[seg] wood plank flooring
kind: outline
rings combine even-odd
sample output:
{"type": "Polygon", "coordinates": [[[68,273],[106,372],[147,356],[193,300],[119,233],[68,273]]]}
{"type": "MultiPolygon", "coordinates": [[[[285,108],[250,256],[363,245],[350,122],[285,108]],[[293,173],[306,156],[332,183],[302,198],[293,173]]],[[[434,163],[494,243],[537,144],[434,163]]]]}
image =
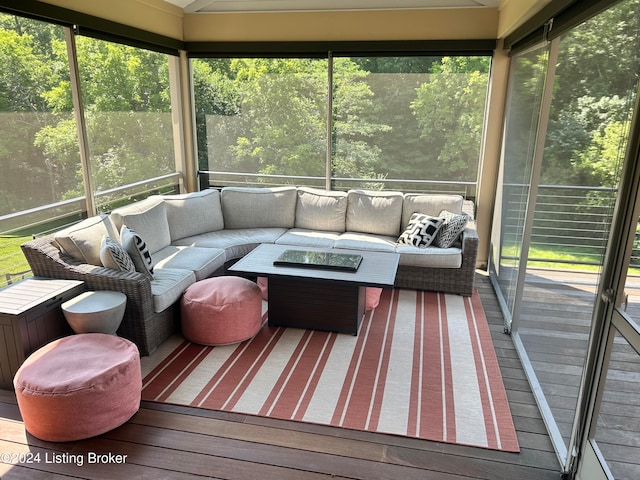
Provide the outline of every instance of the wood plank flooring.
{"type": "Polygon", "coordinates": [[[348,479],[495,480],[544,480],[561,478],[559,464],[510,337],[503,333],[503,319],[496,299],[487,277],[477,274],[477,284],[488,319],[516,426],[521,453],[511,453],[314,425],[144,402],[139,412],[126,424],[108,433],[92,439],[59,444],[41,441],[25,433],[13,392],[0,389],[0,479],[12,479],[79,478],[111,480],[115,478],[182,479],[204,478],[250,480],[348,479]],[[91,452],[127,456],[124,463],[87,463],[91,452]],[[10,465],[11,454],[39,454],[40,461],[30,464],[10,465]],[[59,463],[46,463],[56,458],[69,461],[59,463]]]}
{"type": "MultiPolygon", "coordinates": [[[[596,273],[570,271],[538,270],[530,268],[527,272],[520,321],[517,327],[535,373],[563,439],[567,445],[571,432],[589,336],[598,278],[596,273]]],[[[637,480],[640,475],[640,356],[621,336],[615,342],[605,388],[596,436],[598,444],[614,475],[617,480],[637,480]]],[[[625,291],[628,295],[627,313],[636,321],[640,321],[640,277],[628,276],[625,291]]]]}

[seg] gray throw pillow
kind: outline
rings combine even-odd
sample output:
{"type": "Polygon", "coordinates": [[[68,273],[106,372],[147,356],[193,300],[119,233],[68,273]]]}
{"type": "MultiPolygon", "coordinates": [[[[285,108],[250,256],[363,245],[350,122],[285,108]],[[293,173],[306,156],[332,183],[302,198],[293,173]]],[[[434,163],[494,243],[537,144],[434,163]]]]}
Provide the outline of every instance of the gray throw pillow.
{"type": "Polygon", "coordinates": [[[439,217],[443,218],[444,222],[437,234],[435,240],[435,245],[441,248],[449,248],[454,244],[470,219],[469,215],[465,214],[455,214],[446,210],[440,212],[439,217]]]}
{"type": "Polygon", "coordinates": [[[104,266],[118,271],[131,272],[137,271],[131,257],[123,247],[116,241],[107,235],[104,235],[101,242],[100,253],[100,257],[101,261],[104,266]]]}

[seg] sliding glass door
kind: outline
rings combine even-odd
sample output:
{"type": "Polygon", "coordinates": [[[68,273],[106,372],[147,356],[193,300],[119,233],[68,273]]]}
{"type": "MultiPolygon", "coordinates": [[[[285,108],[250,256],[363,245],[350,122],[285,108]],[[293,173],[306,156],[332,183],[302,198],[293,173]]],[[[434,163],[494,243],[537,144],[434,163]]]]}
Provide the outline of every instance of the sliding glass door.
{"type": "Polygon", "coordinates": [[[639,418],[640,374],[640,279],[635,261],[637,257],[637,234],[640,209],[640,109],[636,108],[636,118],[631,127],[631,140],[628,146],[615,216],[613,220],[611,240],[607,253],[592,332],[584,378],[582,385],[581,406],[576,413],[573,435],[579,443],[579,458],[576,478],[583,480],[615,479],[619,480],[640,478],[640,422],[639,418]]]}
{"type": "Polygon", "coordinates": [[[526,208],[531,184],[531,176],[540,116],[540,110],[548,60],[548,46],[544,45],[533,49],[513,59],[511,66],[509,89],[509,110],[505,127],[503,158],[500,169],[500,177],[501,183],[496,202],[499,213],[495,217],[492,240],[495,256],[492,260],[493,274],[499,285],[498,291],[507,323],[506,328],[510,329],[511,321],[515,314],[518,278],[521,267],[526,208]]]}
{"type": "MultiPolygon", "coordinates": [[[[590,378],[584,374],[593,363],[592,343],[608,333],[596,330],[604,315],[598,304],[603,288],[602,282],[616,202],[620,194],[621,174],[640,73],[639,51],[640,33],[640,0],[626,0],[540,47],[517,55],[512,60],[511,83],[500,179],[502,196],[499,215],[495,215],[491,272],[507,321],[507,329],[512,335],[563,468],[568,472],[575,466],[573,453],[583,435],[590,378]],[[522,79],[521,70],[539,68],[528,83],[522,79]],[[530,135],[518,135],[518,126],[530,135]]],[[[610,392],[598,390],[598,405],[615,410],[615,398],[620,398],[621,378],[632,375],[638,363],[633,354],[634,342],[613,326],[608,346],[611,353],[609,367],[600,385],[609,384],[610,392]]],[[[602,443],[607,447],[617,443],[611,440],[612,430],[601,427],[628,417],[612,415],[611,411],[594,409],[603,417],[591,438],[598,439],[598,432],[610,441],[602,443]]],[[[631,433],[629,443],[638,442],[631,433]]],[[[630,408],[628,418],[637,412],[630,408]]],[[[622,476],[609,478],[639,478],[622,476]]]]}

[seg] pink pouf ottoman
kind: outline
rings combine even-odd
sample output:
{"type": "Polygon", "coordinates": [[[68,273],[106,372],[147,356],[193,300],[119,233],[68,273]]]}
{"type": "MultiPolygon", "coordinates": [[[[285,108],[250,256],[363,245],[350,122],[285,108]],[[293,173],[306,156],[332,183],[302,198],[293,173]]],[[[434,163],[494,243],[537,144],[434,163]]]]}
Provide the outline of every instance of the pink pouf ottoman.
{"type": "Polygon", "coordinates": [[[366,287],[366,311],[372,310],[378,306],[383,289],[374,287],[366,287]]]}
{"type": "Polygon", "coordinates": [[[132,417],[139,410],[141,395],[141,374],[139,354],[136,345],[125,339],[102,333],[87,333],[62,338],[42,347],[27,358],[14,377],[14,385],[19,408],[26,430],[34,436],[42,440],[59,442],[79,440],[99,435],[120,426],[132,417]]]}
{"type": "Polygon", "coordinates": [[[261,298],[266,301],[268,301],[268,278],[264,277],[257,277],[256,283],[260,289],[261,293],[261,298]]]}
{"type": "Polygon", "coordinates": [[[262,301],[260,289],[254,282],[244,278],[232,276],[223,276],[206,279],[193,284],[186,289],[181,301],[181,316],[182,332],[185,338],[195,343],[206,345],[224,345],[241,342],[253,337],[260,330],[262,321],[262,301]]]}

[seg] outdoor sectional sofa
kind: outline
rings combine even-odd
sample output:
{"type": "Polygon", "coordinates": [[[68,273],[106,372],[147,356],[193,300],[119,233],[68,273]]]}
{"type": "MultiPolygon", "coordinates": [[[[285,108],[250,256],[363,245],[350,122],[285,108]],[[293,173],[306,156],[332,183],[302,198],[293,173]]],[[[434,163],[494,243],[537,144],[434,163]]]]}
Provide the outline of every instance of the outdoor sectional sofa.
{"type": "Polygon", "coordinates": [[[186,288],[196,281],[225,272],[225,266],[240,258],[262,243],[277,243],[301,247],[305,246],[397,252],[400,258],[395,284],[399,288],[433,290],[470,296],[473,290],[478,238],[473,220],[468,222],[455,244],[449,248],[430,246],[422,248],[397,242],[415,212],[437,217],[444,210],[457,214],[463,213],[464,200],[460,195],[426,194],[355,190],[340,192],[291,186],[274,188],[225,187],[221,190],[209,189],[194,193],[175,195],[157,195],[82,221],[55,234],[33,240],[21,246],[35,276],[83,280],[89,290],[114,290],[124,292],[128,298],[125,316],[118,334],[136,343],[142,355],[149,355],[178,328],[179,299],[186,288]],[[140,255],[131,255],[135,268],[131,268],[127,259],[114,258],[112,244],[119,242],[129,249],[136,240],[135,249],[140,255]]]}

